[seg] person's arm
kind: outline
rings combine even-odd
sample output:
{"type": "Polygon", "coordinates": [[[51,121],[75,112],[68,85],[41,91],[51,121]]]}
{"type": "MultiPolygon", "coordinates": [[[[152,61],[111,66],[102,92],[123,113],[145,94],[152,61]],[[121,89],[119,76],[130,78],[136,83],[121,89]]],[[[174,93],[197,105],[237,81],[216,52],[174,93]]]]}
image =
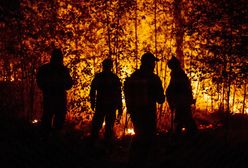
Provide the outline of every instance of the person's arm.
{"type": "Polygon", "coordinates": [[[164,103],[165,99],[164,90],[162,85],[162,81],[158,78],[157,79],[157,85],[156,90],[157,88],[157,93],[156,98],[158,103],[160,104],[164,103]]]}
{"type": "Polygon", "coordinates": [[[193,96],[193,92],[190,79],[188,77],[187,80],[187,90],[189,98],[188,98],[190,102],[190,104],[195,104],[196,102],[196,101],[193,96]]]}
{"type": "Polygon", "coordinates": [[[121,83],[119,78],[118,78],[117,93],[117,102],[118,116],[119,120],[120,119],[123,113],[123,109],[122,111],[123,107],[122,100],[122,96],[121,83]]]}
{"type": "Polygon", "coordinates": [[[44,68],[41,66],[38,70],[36,77],[36,81],[38,86],[41,90],[44,90],[44,71],[43,73],[44,69],[43,71],[44,68]]]}
{"type": "Polygon", "coordinates": [[[71,89],[73,85],[73,81],[68,69],[66,67],[65,74],[65,89],[67,90],[71,89]]]}
{"type": "Polygon", "coordinates": [[[171,78],[168,86],[166,90],[166,98],[168,103],[171,110],[173,111],[175,107],[175,100],[176,92],[175,85],[175,81],[173,73],[171,73],[171,78]]]}
{"type": "Polygon", "coordinates": [[[92,81],[90,88],[90,96],[89,94],[90,98],[91,108],[94,112],[96,102],[95,98],[96,100],[96,79],[95,77],[92,81]]]}
{"type": "Polygon", "coordinates": [[[168,103],[171,110],[174,110],[175,106],[175,105],[174,98],[175,100],[174,96],[175,98],[174,85],[172,81],[171,80],[166,90],[166,98],[168,103]]]}

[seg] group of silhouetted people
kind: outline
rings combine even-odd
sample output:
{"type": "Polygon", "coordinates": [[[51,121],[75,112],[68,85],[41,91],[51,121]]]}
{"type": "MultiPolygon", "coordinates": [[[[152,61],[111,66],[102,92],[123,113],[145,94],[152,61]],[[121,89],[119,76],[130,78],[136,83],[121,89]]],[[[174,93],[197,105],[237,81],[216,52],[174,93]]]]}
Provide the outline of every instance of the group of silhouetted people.
{"type": "MultiPolygon", "coordinates": [[[[139,69],[135,70],[130,76],[126,78],[123,87],[127,109],[127,113],[129,113],[134,127],[135,135],[132,140],[129,157],[129,165],[135,167],[143,166],[148,159],[156,133],[157,118],[156,111],[157,104],[163,104],[166,96],[170,108],[175,114],[176,134],[182,134],[182,128],[186,128],[187,133],[192,134],[196,133],[197,127],[192,116],[191,106],[194,102],[190,80],[181,67],[178,59],[173,56],[168,62],[168,66],[171,70],[171,79],[168,87],[165,93],[160,77],[153,72],[157,61],[160,61],[151,52],[147,52],[141,56],[141,65],[139,69]]],[[[122,97],[122,85],[119,77],[112,72],[113,63],[111,58],[103,59],[102,66],[103,70],[95,75],[91,83],[90,94],[90,98],[91,108],[94,112],[90,140],[93,146],[99,135],[99,132],[105,120],[105,128],[104,139],[108,148],[112,148],[114,135],[113,127],[116,120],[121,118],[123,112],[122,97]],[[115,115],[118,109],[118,116],[115,115]]],[[[63,65],[63,55],[61,49],[54,49],[52,53],[50,63],[45,64],[40,67],[37,74],[37,83],[39,87],[43,92],[43,107],[44,111],[42,116],[41,125],[43,129],[48,131],[54,128],[60,130],[64,125],[66,114],[66,91],[73,87],[73,82],[72,77],[70,76],[68,68],[63,65]]]]}

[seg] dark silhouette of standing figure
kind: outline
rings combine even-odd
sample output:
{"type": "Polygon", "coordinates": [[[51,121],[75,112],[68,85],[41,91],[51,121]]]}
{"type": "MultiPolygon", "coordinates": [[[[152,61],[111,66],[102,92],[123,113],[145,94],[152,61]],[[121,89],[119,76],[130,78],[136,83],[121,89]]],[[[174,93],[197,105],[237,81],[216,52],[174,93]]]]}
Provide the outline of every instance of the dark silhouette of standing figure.
{"type": "Polygon", "coordinates": [[[126,78],[124,85],[124,90],[127,108],[127,112],[129,113],[134,127],[135,135],[133,138],[130,151],[129,158],[129,163],[131,167],[141,167],[145,165],[148,158],[152,143],[155,137],[156,131],[156,103],[162,104],[165,100],[164,90],[160,78],[153,72],[155,67],[155,62],[159,60],[151,53],[147,52],[142,56],[140,69],[136,70],[131,76],[126,78]]]}
{"type": "Polygon", "coordinates": [[[195,122],[192,116],[191,106],[194,102],[191,84],[189,79],[182,68],[181,68],[179,60],[175,57],[173,56],[168,62],[168,66],[171,70],[171,77],[169,85],[167,89],[166,90],[166,95],[169,106],[172,112],[176,111],[175,112],[175,117],[174,121],[176,125],[176,132],[179,136],[182,132],[182,128],[185,127],[188,134],[192,134],[196,132],[197,131],[197,127],[195,122]]]}
{"type": "Polygon", "coordinates": [[[113,138],[113,129],[116,118],[116,110],[118,110],[118,118],[119,120],[122,114],[122,104],[121,87],[121,83],[119,77],[111,71],[113,66],[113,63],[111,59],[107,58],[102,63],[103,71],[99,73],[97,73],[92,81],[91,85],[90,94],[90,101],[92,110],[95,111],[92,122],[91,140],[93,145],[98,138],[100,129],[101,129],[104,121],[105,119],[105,128],[104,139],[108,148],[111,149],[112,145],[113,138]]]}
{"type": "Polygon", "coordinates": [[[43,115],[41,120],[41,124],[42,128],[49,132],[53,127],[57,130],[61,130],[64,124],[66,115],[66,105],[67,101],[66,90],[68,90],[72,87],[73,83],[72,79],[67,68],[63,64],[63,55],[61,49],[53,49],[51,57],[50,62],[41,66],[38,71],[37,76],[37,83],[38,87],[42,90],[43,94],[43,115]]]}

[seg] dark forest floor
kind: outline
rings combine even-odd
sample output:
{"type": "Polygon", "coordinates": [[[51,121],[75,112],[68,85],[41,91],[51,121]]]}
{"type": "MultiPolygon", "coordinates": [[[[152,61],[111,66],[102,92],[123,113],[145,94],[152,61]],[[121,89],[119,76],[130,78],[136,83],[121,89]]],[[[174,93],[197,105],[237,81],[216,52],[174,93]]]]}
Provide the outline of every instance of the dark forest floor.
{"type": "MultiPolygon", "coordinates": [[[[1,167],[44,168],[52,167],[55,168],[69,167],[73,168],[114,167],[122,168],[127,167],[128,150],[131,141],[131,137],[126,137],[120,140],[116,140],[112,153],[106,153],[100,140],[96,149],[94,150],[89,147],[87,140],[80,131],[73,130],[68,128],[63,134],[53,134],[45,139],[41,137],[38,127],[26,123],[17,119],[5,117],[0,117],[0,159],[1,167]]],[[[172,135],[168,133],[158,135],[150,158],[148,167],[181,168],[248,168],[248,127],[230,127],[227,129],[223,127],[218,127],[220,128],[200,130],[199,134],[192,138],[184,136],[180,138],[176,138],[172,135]]]]}

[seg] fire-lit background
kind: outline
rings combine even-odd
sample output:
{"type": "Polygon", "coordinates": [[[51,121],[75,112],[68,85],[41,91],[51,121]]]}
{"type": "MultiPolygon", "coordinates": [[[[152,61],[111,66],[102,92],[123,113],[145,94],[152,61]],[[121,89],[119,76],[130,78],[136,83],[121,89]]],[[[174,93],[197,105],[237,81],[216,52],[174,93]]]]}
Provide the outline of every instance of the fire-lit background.
{"type": "MultiPolygon", "coordinates": [[[[39,66],[49,61],[51,51],[54,46],[62,49],[64,54],[64,64],[68,67],[75,82],[74,86],[68,93],[68,113],[67,118],[75,127],[84,129],[91,122],[93,111],[90,110],[89,99],[89,93],[90,85],[95,73],[101,71],[101,63],[104,58],[111,57],[114,61],[114,72],[121,78],[122,82],[140,65],[140,57],[146,51],[152,51],[160,60],[156,66],[155,73],[159,75],[166,90],[170,78],[170,72],[167,66],[167,61],[172,55],[176,55],[181,61],[184,68],[191,80],[196,103],[193,109],[194,117],[200,121],[208,119],[209,114],[216,112],[247,114],[248,110],[247,104],[248,74],[247,39],[247,2],[243,0],[119,0],[45,0],[41,1],[29,0],[10,0],[1,2],[0,11],[0,39],[1,52],[0,59],[0,74],[1,110],[14,115],[19,116],[30,121],[39,120],[42,112],[42,95],[36,84],[36,73],[39,66]]],[[[158,106],[157,116],[158,120],[158,127],[160,131],[168,130],[171,126],[171,113],[166,102],[162,106],[158,106]]],[[[116,130],[121,134],[133,127],[125,110],[120,124],[116,126],[116,130]]]]}

